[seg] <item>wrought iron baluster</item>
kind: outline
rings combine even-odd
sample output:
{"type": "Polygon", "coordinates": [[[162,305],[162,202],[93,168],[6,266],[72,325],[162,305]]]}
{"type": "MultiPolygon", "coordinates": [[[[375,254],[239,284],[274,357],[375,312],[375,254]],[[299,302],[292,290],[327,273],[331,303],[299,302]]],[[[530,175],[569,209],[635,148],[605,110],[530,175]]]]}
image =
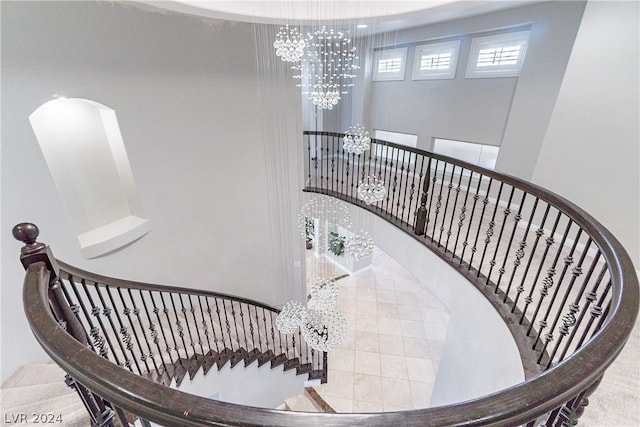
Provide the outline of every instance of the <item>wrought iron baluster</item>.
{"type": "Polygon", "coordinates": [[[505,292],[505,296],[502,302],[506,302],[517,271],[521,263],[522,258],[524,258],[525,254],[525,249],[527,245],[527,240],[529,236],[530,229],[533,223],[533,220],[536,213],[538,202],[539,204],[539,198],[536,197],[534,200],[534,204],[531,210],[531,213],[528,221],[526,227],[524,234],[519,244],[519,247],[515,254],[516,258],[514,261],[514,266],[511,272],[510,279],[505,292]]]}
{"type": "MultiPolygon", "coordinates": [[[[484,261],[488,247],[491,242],[491,238],[494,233],[495,224],[496,224],[495,220],[499,204],[501,199],[502,193],[504,187],[504,183],[500,181],[500,184],[493,211],[487,230],[485,232],[486,236],[484,240],[485,245],[484,246],[481,258],[480,263],[477,270],[477,276],[475,277],[480,277],[481,272],[484,261]]],[[[490,192],[487,192],[487,196],[487,200],[490,192]]]]}
{"type": "MultiPolygon", "coordinates": [[[[548,294],[549,290],[554,284],[554,277],[556,273],[556,269],[572,224],[571,220],[567,225],[564,232],[552,264],[547,270],[547,274],[543,282],[543,287],[540,292],[540,298],[537,305],[531,320],[531,322],[526,335],[529,336],[541,307],[544,300],[548,294]]],[[[541,323],[541,327],[546,327],[546,320],[541,323]]]]}
{"type": "Polygon", "coordinates": [[[471,252],[472,252],[468,266],[469,270],[472,268],[473,259],[477,251],[477,247],[478,239],[482,229],[482,224],[487,206],[489,202],[489,195],[491,190],[491,186],[493,182],[493,178],[491,176],[489,179],[488,187],[487,187],[484,199],[482,201],[482,208],[480,218],[479,218],[477,231],[473,246],[472,245],[471,252]]]}
{"type": "MultiPolygon", "coordinates": [[[[101,290],[100,292],[101,287],[96,285],[96,292],[103,308],[102,312],[107,319],[112,331],[113,335],[117,338],[116,341],[118,344],[122,357],[125,359],[121,362],[117,355],[115,348],[110,344],[116,363],[120,366],[124,366],[132,372],[133,372],[130,365],[125,365],[125,361],[127,358],[126,352],[121,340],[119,338],[119,329],[115,325],[112,316],[112,314],[114,311],[112,307],[107,305],[106,301],[103,296],[101,290]]],[[[108,337],[107,333],[104,334],[108,337]]],[[[117,315],[117,310],[115,310],[115,311],[117,315]]]]}
{"type": "MultiPolygon", "coordinates": [[[[211,307],[209,303],[209,297],[203,297],[205,301],[212,331],[214,343],[216,348],[216,352],[220,352],[219,344],[219,340],[217,337],[214,319],[213,318],[212,311],[211,307]]],[[[223,344],[224,346],[224,340],[223,342],[222,340],[223,344]]]]}
{"type": "Polygon", "coordinates": [[[91,314],[96,320],[99,327],[97,327],[91,324],[90,335],[94,343],[94,347],[100,349],[96,352],[103,357],[109,360],[109,350],[115,356],[113,351],[114,347],[112,345],[100,316],[101,312],[100,307],[96,306],[86,284],[85,279],[81,279],[82,288],[91,308],[91,314]],[[106,341],[107,345],[105,348],[105,342],[106,341]]]}
{"type": "MultiPolygon", "coordinates": [[[[187,294],[186,298],[187,298],[189,305],[188,311],[190,312],[194,322],[193,329],[195,330],[194,335],[197,339],[196,343],[197,342],[200,346],[201,350],[200,354],[204,355],[206,352],[203,345],[203,340],[200,334],[201,328],[199,327],[197,318],[195,313],[196,311],[191,294],[187,294]]],[[[185,313],[185,318],[188,318],[188,314],[185,313]]],[[[187,326],[189,323],[187,320],[187,326]]]]}
{"type": "MultiPolygon", "coordinates": [[[[231,338],[228,329],[227,330],[227,336],[225,339],[225,331],[224,326],[228,326],[228,322],[227,320],[223,326],[223,324],[221,316],[221,312],[218,301],[220,299],[216,297],[215,300],[216,307],[216,311],[218,318],[219,326],[221,333],[223,345],[225,349],[227,348],[231,350],[233,346],[232,345],[231,338]],[[229,347],[227,347],[227,338],[229,343],[229,347]]],[[[226,311],[225,313],[225,321],[226,319],[226,311]]]]}
{"type": "Polygon", "coordinates": [[[486,277],[486,285],[489,285],[491,276],[496,263],[497,254],[501,243],[503,234],[506,227],[508,217],[511,212],[511,205],[515,191],[515,187],[511,187],[511,189],[508,200],[507,205],[503,212],[503,216],[502,225],[501,224],[499,235],[497,239],[492,258],[491,257],[489,271],[486,277]]]}
{"type": "MultiPolygon", "coordinates": [[[[207,351],[212,350],[213,348],[210,338],[209,330],[209,326],[206,321],[205,314],[205,310],[202,301],[203,296],[199,295],[194,295],[198,303],[200,313],[202,321],[201,328],[203,335],[204,335],[207,347],[207,351]]],[[[203,350],[203,355],[207,353],[203,350]]]]}
{"type": "MultiPolygon", "coordinates": [[[[543,319],[540,323],[540,328],[534,344],[534,347],[540,339],[543,331],[547,325],[547,321],[551,313],[557,297],[560,292],[565,277],[570,265],[574,263],[573,258],[578,241],[579,236],[583,229],[578,228],[578,238],[575,239],[568,255],[564,259],[564,265],[554,292],[543,319]]],[[[541,355],[538,360],[538,363],[542,363],[542,357],[544,356],[544,352],[549,343],[553,340],[553,330],[557,321],[557,316],[553,325],[547,334],[545,334],[544,339],[543,347],[541,351],[541,355]]],[[[560,306],[557,312],[560,313],[562,305],[560,306]]],[[[569,223],[573,225],[573,222],[569,223]]]]}
{"type": "MultiPolygon", "coordinates": [[[[583,266],[591,241],[590,237],[586,246],[580,257],[578,262],[575,267],[571,269],[571,278],[560,303],[556,311],[555,317],[552,325],[549,329],[550,333],[556,329],[564,308],[579,276],[583,274],[583,266]]],[[[563,325],[558,328],[559,337],[550,355],[547,366],[547,370],[550,367],[558,349],[565,336],[569,334],[569,330],[575,323],[575,314],[580,309],[577,302],[568,306],[569,312],[564,317],[563,325]]],[[[578,302],[584,291],[585,284],[584,283],[576,298],[578,302]]],[[[577,245],[581,234],[583,230],[579,228],[574,245],[577,245]]],[[[551,340],[546,340],[543,349],[543,354],[546,349],[551,340]]],[[[569,256],[573,257],[573,253],[569,256]]],[[[565,267],[568,268],[568,263],[565,267]]]]}
{"type": "MultiPolygon", "coordinates": [[[[183,344],[183,348],[185,348],[185,358],[186,356],[186,344],[183,337],[182,333],[182,329],[176,313],[175,308],[171,294],[167,291],[167,298],[171,303],[172,310],[168,307],[165,298],[165,292],[159,292],[160,298],[162,305],[162,310],[166,318],[167,326],[171,334],[173,341],[173,349],[176,353],[176,356],[179,361],[180,357],[179,349],[180,349],[178,340],[176,337],[176,332],[183,344]],[[176,319],[176,329],[174,330],[170,316],[171,311],[176,319]]],[[[168,347],[167,349],[169,352],[170,350],[168,347]]]]}
{"type": "MultiPolygon", "coordinates": [[[[453,233],[453,223],[454,219],[460,192],[462,190],[461,185],[462,179],[464,172],[464,168],[460,166],[459,178],[456,186],[455,191],[456,192],[453,205],[451,211],[449,224],[447,233],[447,237],[446,242],[444,247],[445,251],[449,250],[449,244],[450,238],[453,233]]],[[[455,252],[455,246],[450,251],[453,255],[455,252]]],[[[454,166],[454,172],[455,170],[455,164],[454,166]]]]}
{"type": "Polygon", "coordinates": [[[127,289],[131,302],[133,308],[133,312],[136,317],[140,331],[144,339],[148,353],[142,353],[141,358],[147,358],[151,360],[157,373],[160,374],[149,340],[145,331],[144,324],[140,316],[140,310],[136,303],[131,289],[127,289]]]}
{"type": "MultiPolygon", "coordinates": [[[[514,218],[513,226],[507,247],[500,269],[498,270],[499,274],[494,292],[496,295],[499,291],[500,285],[502,278],[506,272],[506,269],[505,269],[507,261],[515,236],[516,231],[518,227],[519,222],[521,219],[525,201],[528,193],[523,192],[518,211],[514,218]]],[[[504,294],[507,295],[508,291],[504,294]]]]}
{"type": "MultiPolygon", "coordinates": [[[[167,338],[165,330],[162,323],[162,319],[160,314],[161,310],[159,306],[157,305],[155,300],[151,291],[147,291],[153,307],[153,311],[155,315],[158,325],[158,329],[159,329],[164,342],[163,346],[167,351],[167,355],[169,358],[169,364],[175,364],[171,353],[172,348],[167,338]]],[[[164,360],[165,352],[159,349],[159,354],[163,363],[167,363],[164,360]]],[[[175,343],[175,337],[173,341],[175,343]]]]}
{"type": "Polygon", "coordinates": [[[519,324],[522,324],[526,313],[529,306],[533,301],[532,297],[535,290],[537,286],[539,278],[549,251],[554,242],[554,237],[557,227],[562,216],[562,212],[559,210],[551,230],[549,236],[545,241],[545,248],[536,273],[535,277],[531,283],[533,284],[528,294],[525,298],[525,305],[522,312],[521,316],[519,320],[519,324]]]}
{"type": "Polygon", "coordinates": [[[598,297],[598,289],[608,271],[608,266],[605,264],[602,268],[598,277],[591,289],[585,296],[585,303],[583,307],[583,311],[586,316],[587,310],[591,316],[587,321],[580,338],[575,348],[580,348],[584,343],[593,323],[602,313],[602,306],[607,293],[605,292],[598,297]]]}
{"type": "Polygon", "coordinates": [[[129,333],[128,328],[125,324],[120,315],[120,310],[115,301],[113,294],[112,294],[110,285],[105,285],[105,290],[110,302],[113,311],[116,315],[117,321],[120,327],[120,339],[130,354],[131,359],[127,359],[126,353],[124,353],[125,360],[124,361],[124,366],[131,369],[131,361],[135,366],[140,376],[143,372],[139,364],[135,353],[133,344],[131,341],[131,336],[129,333]]]}
{"type": "MultiPolygon", "coordinates": [[[[463,243],[462,242],[463,247],[462,252],[460,258],[460,264],[462,264],[464,260],[464,255],[467,247],[469,243],[469,237],[472,225],[477,203],[479,199],[480,195],[480,189],[482,181],[484,177],[482,174],[479,174],[477,186],[475,192],[473,196],[473,202],[471,212],[469,219],[465,237],[463,243]]],[[[469,266],[471,266],[471,262],[469,262],[469,266]]]]}
{"type": "MultiPolygon", "coordinates": [[[[458,228],[454,245],[453,250],[454,257],[455,257],[458,249],[458,244],[460,237],[461,231],[465,224],[464,222],[466,218],[467,208],[467,204],[468,198],[472,184],[473,179],[474,171],[470,171],[469,178],[467,184],[463,203],[460,209],[460,214],[458,218],[459,219],[457,224],[458,228]]],[[[462,262],[462,258],[463,252],[460,255],[460,262],[462,262]]],[[[461,176],[464,172],[463,168],[461,176]]]]}
{"type": "Polygon", "coordinates": [[[587,309],[589,305],[589,296],[586,296],[584,304],[581,309],[579,305],[589,282],[599,262],[601,254],[599,250],[598,250],[583,281],[582,285],[570,309],[569,318],[564,319],[566,323],[562,326],[572,330],[563,349],[558,361],[564,360],[568,350],[579,328],[582,324],[583,319],[587,312],[587,309]],[[578,319],[572,318],[579,310],[580,312],[578,319]]]}
{"type": "MultiPolygon", "coordinates": [[[[449,183],[447,186],[448,190],[447,191],[447,196],[446,200],[440,228],[439,227],[440,233],[438,239],[438,247],[440,247],[441,243],[442,236],[444,232],[445,228],[445,224],[447,219],[449,203],[450,199],[451,191],[453,187],[453,181],[455,174],[456,165],[452,165],[451,175],[450,176],[449,183]]],[[[437,219],[434,223],[434,228],[437,221],[437,219]]],[[[443,186],[444,184],[444,175],[443,177],[443,186]]],[[[450,235],[450,229],[449,232],[450,235]]],[[[434,234],[435,237],[435,231],[434,234]]]]}
{"type": "MultiPolygon", "coordinates": [[[[177,310],[174,297],[173,292],[168,292],[168,298],[171,303],[172,311],[175,318],[176,331],[182,342],[183,347],[181,348],[184,352],[184,358],[189,358],[190,356],[188,352],[188,348],[186,344],[184,330],[182,323],[180,319],[178,310],[177,310]]],[[[179,355],[179,349],[177,341],[176,344],[176,349],[179,355]]],[[[177,357],[181,358],[180,355],[177,357]]]]}
{"type": "MultiPolygon", "coordinates": [[[[73,276],[69,275],[68,280],[70,285],[77,302],[77,305],[70,307],[72,311],[77,317],[78,319],[85,328],[85,333],[87,330],[86,326],[88,326],[88,332],[87,336],[92,338],[90,331],[95,330],[95,327],[88,312],[82,297],[78,289],[73,276]],[[84,322],[80,314],[81,312],[84,316],[84,322]]],[[[93,339],[89,339],[87,343],[92,350],[97,353],[93,339]]]]}
{"type": "Polygon", "coordinates": [[[122,288],[118,287],[116,289],[121,302],[123,306],[123,313],[126,317],[128,322],[129,328],[133,333],[134,339],[140,353],[140,359],[143,363],[145,367],[145,371],[142,373],[146,373],[151,371],[146,359],[145,353],[140,340],[138,336],[137,329],[133,320],[131,317],[131,308],[127,306],[126,300],[125,300],[122,292],[122,288]]]}
{"type": "Polygon", "coordinates": [[[520,284],[516,289],[517,293],[515,298],[511,312],[512,314],[514,312],[520,296],[525,290],[524,286],[528,275],[529,270],[535,254],[539,242],[541,237],[544,236],[544,226],[546,222],[550,208],[550,204],[547,204],[539,228],[536,230],[535,234],[536,236],[530,252],[528,261],[525,268],[520,284]]]}
{"type": "MultiPolygon", "coordinates": [[[[138,294],[139,298],[142,303],[148,324],[149,334],[151,341],[155,346],[158,352],[157,355],[160,359],[160,367],[157,366],[156,360],[156,354],[152,351],[150,343],[147,341],[149,348],[149,353],[148,355],[151,359],[158,374],[159,379],[163,373],[161,370],[162,366],[164,363],[162,352],[159,342],[158,331],[156,330],[156,326],[153,321],[142,290],[138,290],[138,294]]],[[[157,326],[161,328],[161,324],[157,326]]]]}

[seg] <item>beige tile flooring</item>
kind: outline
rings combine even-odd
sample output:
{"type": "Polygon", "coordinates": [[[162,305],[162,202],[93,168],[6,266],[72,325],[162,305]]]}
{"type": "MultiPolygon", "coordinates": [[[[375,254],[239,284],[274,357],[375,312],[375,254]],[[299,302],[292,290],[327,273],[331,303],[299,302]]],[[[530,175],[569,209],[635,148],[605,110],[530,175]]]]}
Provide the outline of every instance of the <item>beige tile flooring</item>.
{"type": "MultiPolygon", "coordinates": [[[[334,350],[328,353],[328,382],[316,387],[321,396],[338,412],[383,412],[428,407],[449,322],[448,310],[430,291],[396,262],[380,250],[375,249],[372,261],[372,266],[340,280],[340,292],[337,305],[339,310],[347,316],[348,330],[346,339],[334,350]]],[[[317,277],[338,277],[346,272],[326,257],[317,256],[313,251],[307,251],[307,275],[309,284],[317,277]]]]}

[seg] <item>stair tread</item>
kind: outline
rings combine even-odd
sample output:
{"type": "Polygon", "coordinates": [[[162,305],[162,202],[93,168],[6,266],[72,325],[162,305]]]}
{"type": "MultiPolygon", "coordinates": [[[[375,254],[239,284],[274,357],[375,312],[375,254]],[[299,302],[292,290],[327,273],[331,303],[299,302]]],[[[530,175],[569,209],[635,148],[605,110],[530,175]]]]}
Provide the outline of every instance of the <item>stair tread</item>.
{"type": "Polygon", "coordinates": [[[290,398],[285,400],[285,405],[288,411],[302,412],[320,412],[312,403],[307,396],[301,394],[290,398]]]}
{"type": "Polygon", "coordinates": [[[67,386],[62,378],[57,383],[47,383],[22,386],[17,386],[0,390],[0,394],[2,398],[3,407],[10,407],[33,402],[39,402],[50,398],[63,396],[67,394],[77,395],[75,391],[67,386]]]}
{"type": "Polygon", "coordinates": [[[2,384],[2,389],[6,389],[14,387],[32,385],[46,383],[54,383],[63,382],[66,374],[58,365],[51,363],[44,364],[38,364],[24,365],[19,368],[6,380],[2,384]]]}
{"type": "Polygon", "coordinates": [[[33,413],[46,413],[63,414],[76,411],[81,409],[85,411],[84,405],[76,393],[72,393],[43,400],[15,406],[11,407],[6,407],[3,403],[2,414],[2,419],[11,414],[25,413],[29,415],[33,413]]]}

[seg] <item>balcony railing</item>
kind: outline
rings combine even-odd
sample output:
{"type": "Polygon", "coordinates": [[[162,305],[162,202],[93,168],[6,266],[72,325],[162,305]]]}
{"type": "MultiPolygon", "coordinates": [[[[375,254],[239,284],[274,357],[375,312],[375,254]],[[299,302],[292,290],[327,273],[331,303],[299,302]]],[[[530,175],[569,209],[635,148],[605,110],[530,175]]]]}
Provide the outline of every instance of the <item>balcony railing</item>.
{"type": "Polygon", "coordinates": [[[629,257],[616,239],[587,213],[561,197],[525,181],[446,157],[374,139],[370,150],[358,156],[343,151],[342,134],[326,132],[304,132],[306,191],[331,195],[369,210],[415,238],[459,271],[491,301],[512,332],[522,357],[526,380],[505,390],[456,405],[390,413],[352,414],[317,414],[288,412],[236,405],[197,397],[167,387],[168,382],[223,363],[263,363],[282,364],[314,378],[326,373],[326,358],[307,349],[300,336],[282,337],[273,327],[276,310],[254,301],[189,289],[142,284],[94,275],[63,264],[60,269],[47,247],[34,241],[37,234],[32,227],[23,225],[15,229],[16,236],[25,243],[22,260],[27,270],[24,293],[25,309],[34,334],[53,360],[69,373],[69,383],[77,387],[97,425],[125,425],[137,417],[143,424],[149,421],[163,425],[234,425],[317,426],[360,425],[454,426],[487,425],[502,426],[573,425],[581,415],[588,398],[626,342],[638,312],[639,297],[637,277],[629,257]],[[385,182],[386,197],[376,204],[366,205],[357,196],[360,179],[371,174],[385,182]]]}

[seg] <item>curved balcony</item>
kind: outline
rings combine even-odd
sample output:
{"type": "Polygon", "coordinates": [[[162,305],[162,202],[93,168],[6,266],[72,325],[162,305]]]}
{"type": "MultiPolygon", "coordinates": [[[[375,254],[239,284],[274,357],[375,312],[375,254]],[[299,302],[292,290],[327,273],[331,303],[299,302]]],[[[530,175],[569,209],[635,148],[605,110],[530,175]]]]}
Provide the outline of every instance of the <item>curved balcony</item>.
{"type": "Polygon", "coordinates": [[[629,257],[615,238],[587,213],[570,202],[542,188],[516,178],[446,157],[374,139],[369,150],[358,156],[344,151],[342,134],[327,132],[304,132],[306,191],[330,195],[361,207],[393,224],[399,232],[407,233],[459,272],[489,300],[510,330],[519,349],[526,377],[525,381],[492,394],[451,405],[391,413],[337,414],[296,413],[238,405],[193,396],[167,387],[169,383],[227,363],[266,363],[326,381],[326,357],[308,348],[299,334],[283,337],[274,328],[276,309],[257,302],[198,290],[137,283],[94,275],[57,262],[46,245],[36,242],[37,228],[22,223],[14,229],[14,235],[25,243],[21,259],[27,270],[24,291],[25,309],[34,334],[47,353],[69,374],[69,381],[79,392],[96,425],[127,425],[134,422],[181,426],[216,425],[334,426],[347,425],[469,426],[574,425],[603,375],[623,347],[637,318],[639,301],[638,280],[629,257]],[[361,179],[372,175],[384,182],[385,194],[383,200],[367,205],[358,195],[361,179]]]}

